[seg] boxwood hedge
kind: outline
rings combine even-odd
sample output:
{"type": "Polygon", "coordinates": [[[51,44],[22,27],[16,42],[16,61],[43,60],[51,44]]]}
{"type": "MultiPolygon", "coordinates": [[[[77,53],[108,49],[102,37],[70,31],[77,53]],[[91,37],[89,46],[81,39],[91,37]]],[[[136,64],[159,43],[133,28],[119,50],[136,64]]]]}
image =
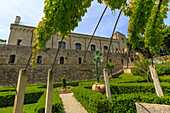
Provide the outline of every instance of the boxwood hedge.
{"type": "MultiPolygon", "coordinates": [[[[63,113],[63,104],[59,96],[59,91],[57,89],[53,89],[53,93],[52,104],[52,112],[55,113],[63,113]]],[[[45,113],[45,106],[46,96],[46,92],[44,92],[44,93],[38,101],[38,102],[34,110],[35,110],[36,113],[45,113]]]]}
{"type": "Polygon", "coordinates": [[[73,92],[75,97],[85,108],[89,113],[110,113],[131,112],[136,112],[136,109],[135,102],[153,103],[158,104],[163,104],[170,105],[170,96],[167,96],[162,98],[158,98],[156,95],[156,93],[151,93],[149,92],[145,93],[139,92],[141,93],[122,94],[116,93],[118,94],[112,95],[112,100],[110,103],[104,94],[103,96],[101,93],[90,90],[92,89],[87,89],[83,87],[75,87],[77,88],[73,88],[73,92]]]}

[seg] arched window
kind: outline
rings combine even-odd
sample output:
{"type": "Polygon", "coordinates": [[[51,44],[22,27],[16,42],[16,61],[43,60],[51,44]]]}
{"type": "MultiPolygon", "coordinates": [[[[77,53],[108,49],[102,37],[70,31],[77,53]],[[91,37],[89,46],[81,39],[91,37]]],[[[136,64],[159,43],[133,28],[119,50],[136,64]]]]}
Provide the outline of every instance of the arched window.
{"type": "Polygon", "coordinates": [[[38,56],[37,60],[37,64],[41,64],[42,62],[42,56],[38,56]]]}
{"type": "Polygon", "coordinates": [[[131,62],[135,61],[133,60],[135,59],[131,58],[131,62]]]}
{"type": "Polygon", "coordinates": [[[82,58],[79,57],[78,60],[78,64],[82,64],[82,58]]]}
{"type": "Polygon", "coordinates": [[[109,62],[112,62],[112,59],[109,59],[109,62]]]}
{"type": "Polygon", "coordinates": [[[8,64],[9,63],[14,63],[15,61],[15,55],[10,55],[9,60],[8,64]]]}
{"type": "Polygon", "coordinates": [[[123,59],[122,58],[121,60],[122,66],[124,63],[123,59]]]}
{"type": "Polygon", "coordinates": [[[77,50],[81,50],[81,44],[80,43],[76,43],[75,46],[76,51],[77,50]]]}
{"type": "Polygon", "coordinates": [[[66,43],[64,42],[59,42],[59,48],[64,48],[65,50],[66,43]]]}
{"type": "Polygon", "coordinates": [[[64,64],[64,57],[60,57],[60,64],[64,64]]]}
{"type": "Polygon", "coordinates": [[[108,48],[107,46],[104,46],[104,51],[109,49],[108,48]]]}
{"type": "Polygon", "coordinates": [[[95,51],[95,45],[91,45],[91,51],[95,51]]]}
{"type": "Polygon", "coordinates": [[[22,40],[18,40],[17,43],[17,45],[21,45],[22,44],[22,40]]]}
{"type": "Polygon", "coordinates": [[[116,52],[118,52],[118,48],[116,48],[116,52]]]}

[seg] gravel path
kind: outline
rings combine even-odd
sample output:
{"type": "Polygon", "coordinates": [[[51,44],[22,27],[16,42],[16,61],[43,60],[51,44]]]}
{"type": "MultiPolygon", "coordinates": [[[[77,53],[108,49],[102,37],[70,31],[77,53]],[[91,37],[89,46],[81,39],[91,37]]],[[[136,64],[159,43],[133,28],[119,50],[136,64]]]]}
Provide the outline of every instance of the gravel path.
{"type": "Polygon", "coordinates": [[[62,100],[64,106],[63,110],[64,108],[63,112],[64,110],[64,113],[88,113],[81,104],[77,101],[73,95],[73,93],[68,93],[66,94],[60,94],[60,97],[62,100]]]}

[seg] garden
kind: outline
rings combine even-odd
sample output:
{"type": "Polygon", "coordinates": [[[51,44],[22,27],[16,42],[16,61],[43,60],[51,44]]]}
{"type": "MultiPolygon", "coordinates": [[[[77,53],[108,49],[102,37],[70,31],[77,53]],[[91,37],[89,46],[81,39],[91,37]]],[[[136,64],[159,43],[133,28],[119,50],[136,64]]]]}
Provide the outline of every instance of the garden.
{"type": "MultiPolygon", "coordinates": [[[[111,79],[109,80],[110,84],[111,94],[112,99],[113,100],[109,101],[105,94],[91,90],[93,85],[96,80],[79,81],[66,82],[66,86],[71,86],[74,88],[70,90],[74,92],[74,96],[83,106],[89,113],[98,113],[127,112],[136,112],[136,109],[135,102],[151,103],[158,104],[170,105],[170,76],[166,75],[165,76],[161,76],[160,78],[162,89],[164,93],[164,97],[158,98],[160,97],[157,97],[153,83],[147,83],[146,77],[136,76],[132,74],[122,74],[117,78],[111,79]]],[[[45,84],[38,84],[36,85],[27,85],[26,87],[25,96],[24,100],[23,113],[44,113],[45,109],[46,89],[47,85],[45,84]]],[[[1,87],[0,90],[0,112],[3,113],[12,113],[15,97],[15,93],[16,93],[15,89],[11,86],[6,86],[8,87],[1,87]]],[[[61,100],[59,96],[59,93],[64,93],[57,88],[62,88],[62,83],[54,83],[53,86],[53,92],[52,111],[58,113],[62,113],[63,111],[63,105],[61,100]]],[[[104,83],[104,81],[100,79],[99,83],[100,82],[104,83]]],[[[67,94],[67,91],[63,92],[67,94]]]]}

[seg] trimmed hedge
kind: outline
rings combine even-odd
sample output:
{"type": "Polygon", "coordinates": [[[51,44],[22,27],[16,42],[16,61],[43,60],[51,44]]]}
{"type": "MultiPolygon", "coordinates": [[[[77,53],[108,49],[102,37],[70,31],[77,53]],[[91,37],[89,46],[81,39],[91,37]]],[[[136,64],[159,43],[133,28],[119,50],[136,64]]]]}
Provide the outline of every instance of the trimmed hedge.
{"type": "MultiPolygon", "coordinates": [[[[45,90],[46,89],[38,89],[35,85],[34,87],[32,86],[28,86],[30,87],[26,87],[24,102],[24,104],[36,103],[43,94],[45,90]]],[[[13,106],[14,104],[15,96],[16,92],[14,91],[10,91],[13,89],[9,88],[9,91],[3,92],[8,89],[2,88],[4,90],[1,90],[0,95],[0,107],[2,107],[13,106]]]]}
{"type": "MultiPolygon", "coordinates": [[[[73,81],[71,82],[66,82],[66,86],[78,86],[80,81],[73,81]]],[[[53,88],[62,87],[62,83],[60,82],[56,83],[54,83],[53,86],[53,88]]],[[[47,88],[47,84],[42,84],[38,87],[41,88],[47,88]]]]}
{"type": "Polygon", "coordinates": [[[84,87],[76,87],[72,89],[75,97],[83,106],[87,111],[91,113],[91,112],[96,113],[99,111],[102,113],[104,113],[108,111],[109,110],[105,108],[108,108],[109,104],[109,101],[104,94],[103,96],[102,94],[92,90],[83,88],[84,87]]]}
{"type": "MultiPolygon", "coordinates": [[[[57,89],[53,89],[53,93],[52,104],[52,112],[55,113],[53,112],[59,113],[63,113],[63,104],[59,96],[59,91],[57,89]]],[[[38,102],[34,110],[36,111],[34,112],[41,113],[45,113],[45,108],[46,96],[46,92],[44,92],[44,93],[38,101],[38,102]]]]}
{"type": "Polygon", "coordinates": [[[162,82],[166,82],[170,83],[170,74],[166,76],[160,76],[159,78],[161,83],[162,82]]]}
{"type": "MultiPolygon", "coordinates": [[[[110,86],[111,94],[117,95],[119,94],[123,94],[138,93],[145,93],[150,92],[148,93],[153,93],[157,92],[155,90],[154,84],[152,83],[128,83],[124,84],[113,84],[115,85],[111,84],[110,86]]],[[[170,83],[161,83],[161,85],[164,95],[170,96],[170,83]]],[[[92,89],[92,86],[85,86],[85,88],[90,89],[92,89]]]]}
{"type": "Polygon", "coordinates": [[[160,65],[156,65],[156,69],[158,76],[165,75],[170,75],[170,66],[168,65],[162,64],[158,64],[160,65]]]}
{"type": "Polygon", "coordinates": [[[112,95],[112,100],[110,103],[104,94],[103,96],[101,93],[93,91],[93,90],[82,88],[84,87],[75,87],[77,88],[73,88],[73,92],[75,97],[84,107],[89,113],[115,113],[132,112],[136,112],[136,109],[135,102],[143,102],[147,103],[162,104],[170,105],[170,96],[167,96],[162,98],[158,98],[154,92],[154,94],[150,93],[138,93],[126,94],[116,95],[112,95]]]}

